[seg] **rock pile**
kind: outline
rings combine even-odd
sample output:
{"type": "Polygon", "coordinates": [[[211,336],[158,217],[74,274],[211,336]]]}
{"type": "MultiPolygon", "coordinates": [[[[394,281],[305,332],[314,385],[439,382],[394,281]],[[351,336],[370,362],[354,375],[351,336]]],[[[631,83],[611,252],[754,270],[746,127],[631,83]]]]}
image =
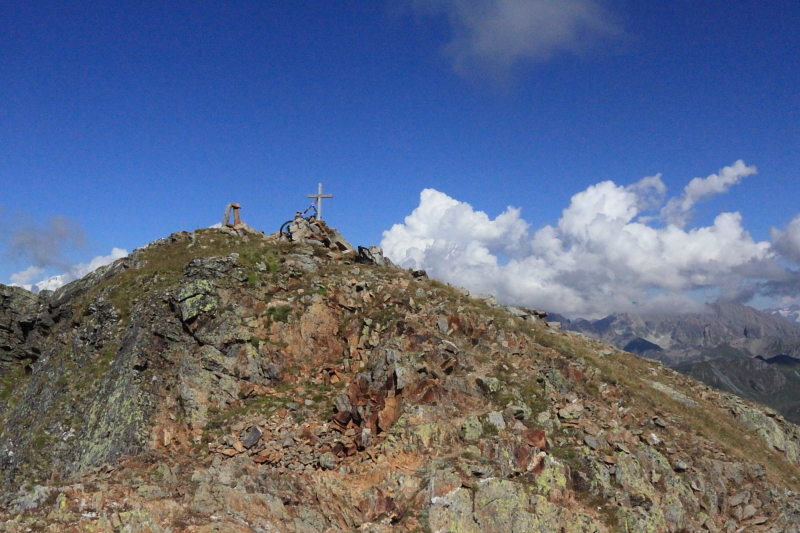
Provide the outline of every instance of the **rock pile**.
{"type": "Polygon", "coordinates": [[[356,259],[357,262],[364,264],[383,266],[391,268],[397,268],[391,260],[384,256],[382,248],[375,246],[366,247],[358,246],[358,255],[356,259]]]}
{"type": "Polygon", "coordinates": [[[354,253],[355,251],[352,245],[334,228],[329,227],[324,221],[308,218],[297,217],[289,225],[287,230],[288,238],[291,242],[319,244],[343,253],[354,253]]]}

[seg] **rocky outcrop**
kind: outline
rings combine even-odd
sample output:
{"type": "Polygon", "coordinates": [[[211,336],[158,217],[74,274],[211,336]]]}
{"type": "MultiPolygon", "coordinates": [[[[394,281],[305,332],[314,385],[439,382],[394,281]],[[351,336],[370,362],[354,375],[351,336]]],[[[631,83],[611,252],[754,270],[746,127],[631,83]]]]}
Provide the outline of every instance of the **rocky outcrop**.
{"type": "MultiPolygon", "coordinates": [[[[430,512],[430,526],[433,531],[449,532],[500,533],[511,531],[522,531],[607,532],[607,527],[596,517],[573,509],[557,500],[548,499],[546,495],[555,490],[566,490],[566,477],[562,474],[551,477],[539,476],[531,486],[496,478],[490,478],[479,481],[474,489],[459,487],[442,496],[432,497],[430,512]]],[[[563,468],[556,464],[555,469],[563,468]]]]}
{"type": "Polygon", "coordinates": [[[796,531],[799,524],[798,429],[779,415],[583,336],[549,327],[542,312],[503,306],[411,272],[359,260],[332,241],[288,242],[278,236],[205,231],[173,234],[51,295],[37,298],[13,291],[0,312],[14,323],[0,331],[14,340],[13,381],[6,380],[0,402],[0,531],[20,532],[45,526],[52,531],[486,531],[796,531]]]}
{"type": "Polygon", "coordinates": [[[324,221],[308,218],[296,217],[288,226],[286,235],[291,242],[303,242],[319,244],[344,253],[354,253],[355,249],[341,234],[337,229],[329,227],[324,221]]]}
{"type": "Polygon", "coordinates": [[[359,245],[358,250],[358,255],[356,259],[359,263],[381,266],[392,268],[398,268],[389,258],[384,256],[382,248],[378,246],[363,247],[359,245]]]}
{"type": "Polygon", "coordinates": [[[23,359],[28,358],[30,354],[25,348],[26,340],[36,317],[38,300],[37,296],[22,288],[0,285],[0,364],[9,363],[14,359],[23,359]]]}

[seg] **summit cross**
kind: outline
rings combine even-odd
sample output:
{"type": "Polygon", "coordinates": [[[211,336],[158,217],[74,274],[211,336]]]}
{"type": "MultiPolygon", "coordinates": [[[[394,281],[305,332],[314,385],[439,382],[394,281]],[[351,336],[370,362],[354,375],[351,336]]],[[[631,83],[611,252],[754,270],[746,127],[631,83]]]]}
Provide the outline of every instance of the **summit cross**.
{"type": "Polygon", "coordinates": [[[318,185],[318,190],[317,194],[306,195],[309,198],[315,198],[317,205],[317,214],[316,219],[322,221],[322,198],[331,198],[334,196],[331,194],[323,194],[322,189],[322,185],[320,182],[318,185]]]}

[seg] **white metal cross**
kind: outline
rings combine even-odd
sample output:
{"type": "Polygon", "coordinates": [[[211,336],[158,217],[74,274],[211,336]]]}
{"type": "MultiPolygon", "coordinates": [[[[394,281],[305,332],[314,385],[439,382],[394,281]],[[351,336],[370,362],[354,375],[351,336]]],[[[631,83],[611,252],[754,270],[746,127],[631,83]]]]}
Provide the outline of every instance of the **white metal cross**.
{"type": "Polygon", "coordinates": [[[316,198],[317,208],[317,217],[316,215],[317,220],[322,220],[322,198],[331,198],[334,196],[331,194],[323,194],[322,189],[322,185],[320,182],[318,185],[318,190],[317,194],[306,195],[309,198],[316,198]]]}

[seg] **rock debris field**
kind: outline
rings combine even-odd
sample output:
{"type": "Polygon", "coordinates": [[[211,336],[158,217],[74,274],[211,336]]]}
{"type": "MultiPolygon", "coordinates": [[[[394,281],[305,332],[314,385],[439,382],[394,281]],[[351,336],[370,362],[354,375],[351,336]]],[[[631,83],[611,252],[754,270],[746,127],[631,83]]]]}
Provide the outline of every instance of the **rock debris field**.
{"type": "Polygon", "coordinates": [[[511,307],[392,265],[376,247],[355,249],[323,222],[296,220],[286,235],[264,235],[250,229],[221,228],[173,234],[54,292],[33,295],[19,288],[0,286],[0,531],[185,532],[559,532],[800,531],[798,428],[771,410],[712,389],[657,364],[548,324],[545,312],[511,307]]]}

